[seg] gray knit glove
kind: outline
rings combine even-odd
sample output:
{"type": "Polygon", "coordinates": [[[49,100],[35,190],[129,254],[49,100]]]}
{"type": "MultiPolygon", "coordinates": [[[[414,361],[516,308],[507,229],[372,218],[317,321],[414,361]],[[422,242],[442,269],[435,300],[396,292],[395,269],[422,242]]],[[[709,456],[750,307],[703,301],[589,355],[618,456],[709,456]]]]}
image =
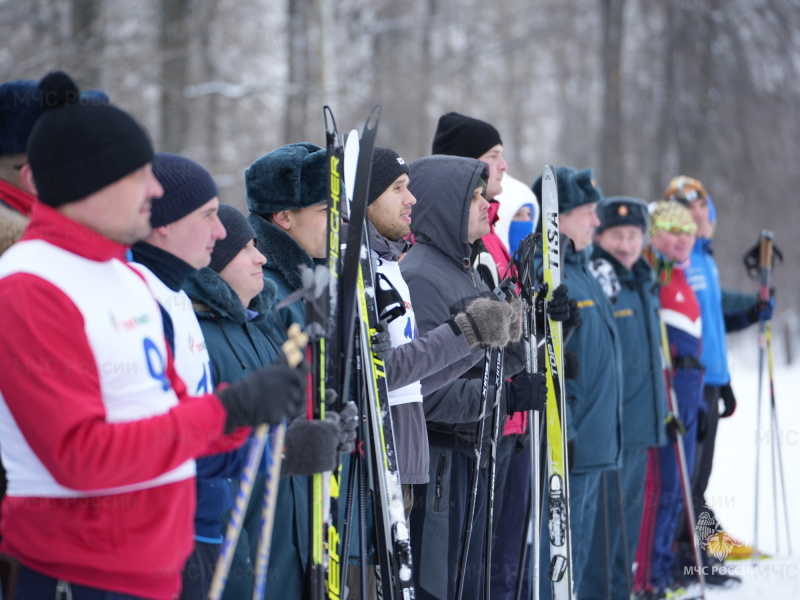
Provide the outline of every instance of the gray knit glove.
{"type": "Polygon", "coordinates": [[[509,343],[512,320],[518,319],[518,312],[509,303],[486,297],[479,297],[471,302],[463,312],[457,314],[453,319],[463,333],[470,347],[488,347],[503,347],[509,343]]]}
{"type": "Polygon", "coordinates": [[[509,337],[511,342],[518,342],[522,335],[522,301],[516,296],[507,301],[508,305],[512,308],[513,314],[509,326],[509,337]]]}

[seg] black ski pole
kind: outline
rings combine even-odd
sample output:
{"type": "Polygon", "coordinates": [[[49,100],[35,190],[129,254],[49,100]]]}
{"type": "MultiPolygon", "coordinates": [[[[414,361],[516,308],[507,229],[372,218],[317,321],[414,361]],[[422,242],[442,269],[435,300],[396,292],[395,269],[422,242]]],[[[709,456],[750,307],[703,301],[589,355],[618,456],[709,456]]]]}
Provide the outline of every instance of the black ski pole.
{"type": "MultiPolygon", "coordinates": [[[[786,488],[781,449],[781,441],[780,436],[774,436],[774,441],[776,450],[782,495],[785,530],[787,532],[787,541],[788,555],[792,556],[792,548],[791,537],[788,533],[791,531],[789,523],[789,513],[786,492],[786,488]]],[[[775,394],[771,327],[771,323],[767,321],[766,337],[767,357],[770,386],[771,413],[774,431],[778,432],[778,422],[775,394]]],[[[776,505],[775,511],[777,519],[778,510],[776,505]]]]}
{"type": "MultiPolygon", "coordinates": [[[[526,518],[525,522],[528,527],[522,530],[522,541],[517,570],[517,576],[515,585],[514,600],[521,600],[522,588],[524,583],[526,563],[528,558],[528,529],[532,518],[533,502],[533,495],[529,494],[526,509],[526,518]]],[[[534,548],[531,552],[535,552],[534,548]]]]}
{"type": "Polygon", "coordinates": [[[462,547],[460,551],[460,556],[456,584],[456,600],[462,600],[467,567],[470,540],[473,526],[479,481],[482,445],[485,429],[485,420],[488,403],[489,385],[489,378],[491,367],[491,348],[487,348],[485,352],[481,396],[480,410],[477,439],[474,448],[474,466],[470,484],[470,493],[467,507],[465,529],[462,538],[462,547]]]}
{"type": "Polygon", "coordinates": [[[497,443],[500,433],[500,401],[503,384],[503,361],[504,353],[502,348],[496,351],[494,401],[492,413],[492,430],[490,444],[490,457],[489,461],[487,511],[486,510],[484,545],[484,600],[490,600],[491,590],[491,571],[494,507],[494,489],[496,478],[497,443]]]}
{"type": "Polygon", "coordinates": [[[606,600],[611,600],[612,596],[611,591],[611,564],[609,534],[609,514],[606,473],[606,471],[601,472],[600,489],[603,524],[604,557],[605,575],[605,596],[606,600]]]}
{"type": "MultiPolygon", "coordinates": [[[[676,432],[674,447],[678,465],[678,469],[687,527],[690,531],[696,527],[696,517],[694,513],[694,509],[691,484],[687,464],[682,432],[679,427],[676,432]]],[[[662,353],[665,369],[667,384],[667,395],[669,410],[679,421],[680,414],[677,396],[672,379],[672,360],[665,321],[661,319],[661,331],[662,353]]],[[[704,564],[700,552],[699,544],[692,544],[698,582],[700,589],[699,597],[705,600],[705,575],[703,569],[704,564]]]]}
{"type": "MultiPolygon", "coordinates": [[[[359,480],[359,533],[360,577],[359,581],[360,589],[360,597],[363,599],[371,598],[368,592],[368,572],[367,535],[367,501],[365,455],[358,456],[359,480]]],[[[364,451],[366,454],[366,447],[364,451]]]]}
{"type": "MultiPolygon", "coordinates": [[[[755,477],[755,494],[754,537],[752,557],[754,562],[757,562],[759,555],[758,545],[759,523],[760,456],[761,442],[760,438],[761,432],[762,404],[763,377],[765,353],[766,322],[760,319],[758,333],[759,352],[758,367],[757,414],[756,438],[755,477]]],[[[772,232],[762,231],[757,248],[758,252],[758,270],[760,279],[759,292],[759,301],[769,301],[769,289],[773,256],[773,237],[772,232]]],[[[744,261],[747,265],[747,256],[744,261]]]]}
{"type": "Polygon", "coordinates": [[[620,528],[622,547],[622,554],[625,567],[625,576],[627,593],[626,597],[630,598],[632,593],[631,569],[632,565],[630,558],[628,542],[627,530],[623,500],[623,495],[620,469],[616,469],[615,474],[620,522],[620,528]]]}

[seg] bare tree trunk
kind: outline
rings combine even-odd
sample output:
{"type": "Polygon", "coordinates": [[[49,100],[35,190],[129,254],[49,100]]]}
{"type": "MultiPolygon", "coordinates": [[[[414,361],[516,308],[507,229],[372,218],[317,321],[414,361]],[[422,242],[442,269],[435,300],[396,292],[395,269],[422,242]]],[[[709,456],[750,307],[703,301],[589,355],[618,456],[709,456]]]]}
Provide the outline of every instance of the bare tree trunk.
{"type": "Polygon", "coordinates": [[[320,97],[320,107],[327,104],[335,106],[338,87],[337,77],[338,65],[335,59],[335,46],[336,26],[334,0],[317,0],[317,11],[320,23],[319,32],[319,42],[317,48],[320,57],[319,62],[318,84],[320,97]]]}
{"type": "Polygon", "coordinates": [[[100,86],[101,65],[103,40],[101,35],[97,30],[97,22],[100,9],[100,0],[71,0],[70,21],[70,31],[74,49],[74,65],[71,71],[79,81],[82,87],[88,88],[100,86]]]}
{"type": "Polygon", "coordinates": [[[713,92],[715,81],[714,60],[712,47],[716,39],[716,30],[712,14],[716,4],[716,0],[710,0],[697,21],[698,34],[697,39],[697,55],[695,59],[699,69],[697,80],[697,112],[694,122],[695,142],[691,147],[691,154],[686,157],[687,163],[693,166],[697,173],[703,173],[708,163],[707,159],[710,146],[710,118],[714,110],[713,92]]]}
{"type": "Polygon", "coordinates": [[[188,127],[188,111],[183,93],[188,83],[188,75],[189,62],[188,57],[190,0],[160,0],[160,24],[159,47],[161,54],[161,111],[160,115],[161,133],[161,149],[168,152],[181,153],[184,149],[188,127]]]}
{"type": "MultiPolygon", "coordinates": [[[[214,56],[214,49],[211,37],[214,20],[214,16],[220,0],[204,0],[202,7],[202,14],[198,20],[200,41],[202,50],[201,54],[203,73],[203,80],[208,81],[216,81],[218,74],[217,65],[214,56]]],[[[206,156],[202,157],[207,163],[207,168],[218,168],[220,159],[219,148],[219,117],[221,100],[218,94],[209,94],[206,99],[207,118],[204,119],[206,136],[205,140],[206,156]]]]}
{"type": "Polygon", "coordinates": [[[303,140],[307,115],[307,90],[308,74],[307,70],[308,30],[307,0],[288,0],[288,31],[287,40],[288,50],[287,54],[288,70],[288,92],[286,96],[286,106],[283,137],[285,143],[299,142],[303,140]]]}
{"type": "Polygon", "coordinates": [[[674,66],[678,24],[675,21],[674,15],[673,0],[667,0],[664,4],[665,41],[663,54],[664,58],[664,93],[661,100],[661,110],[659,122],[652,150],[651,170],[649,176],[651,189],[656,198],[660,197],[666,186],[667,155],[669,148],[669,134],[672,129],[674,113],[673,102],[675,95],[675,79],[674,66]]]}
{"type": "Polygon", "coordinates": [[[600,152],[600,166],[599,179],[605,192],[610,194],[623,193],[621,187],[624,183],[622,122],[621,99],[621,74],[624,0],[601,0],[601,8],[603,28],[602,69],[605,88],[603,103],[603,119],[601,129],[600,152]]]}
{"type": "MultiPolygon", "coordinates": [[[[435,131],[436,122],[432,123],[432,126],[428,126],[427,119],[428,110],[432,99],[432,90],[434,83],[435,60],[433,54],[433,46],[432,39],[435,34],[432,26],[439,9],[439,0],[425,0],[424,9],[426,17],[424,26],[420,28],[421,32],[420,54],[419,61],[421,68],[419,113],[415,120],[422,120],[420,129],[431,132],[435,131]]],[[[428,156],[431,150],[431,138],[418,135],[407,146],[413,156],[428,156]]]]}

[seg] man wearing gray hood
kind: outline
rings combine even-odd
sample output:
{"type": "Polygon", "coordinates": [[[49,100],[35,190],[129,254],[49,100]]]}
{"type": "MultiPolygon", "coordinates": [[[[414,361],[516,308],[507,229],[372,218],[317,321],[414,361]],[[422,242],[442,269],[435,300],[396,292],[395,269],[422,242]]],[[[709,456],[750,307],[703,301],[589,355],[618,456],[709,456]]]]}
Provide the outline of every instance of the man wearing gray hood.
{"type": "MultiPolygon", "coordinates": [[[[409,289],[418,328],[421,335],[439,326],[480,296],[489,294],[490,290],[473,271],[472,260],[476,242],[489,231],[488,204],[484,196],[489,170],[487,164],[474,159],[448,156],[432,156],[412,162],[410,190],[417,199],[411,226],[416,242],[400,263],[400,269],[409,289]]],[[[455,380],[424,396],[423,403],[430,449],[429,482],[414,486],[415,503],[411,513],[411,539],[418,598],[453,598],[455,593],[469,501],[470,482],[474,469],[474,458],[481,415],[481,395],[484,361],[479,362],[455,380]]],[[[492,415],[488,412],[484,429],[474,523],[469,545],[463,599],[477,598],[481,596],[482,560],[488,484],[487,468],[492,415]]],[[[504,385],[501,396],[501,414],[540,408],[546,394],[544,379],[540,374],[523,375],[504,385]]],[[[521,344],[511,343],[506,350],[504,377],[514,376],[525,370],[521,344]]]]}
{"type": "Polygon", "coordinates": [[[411,510],[411,484],[427,483],[429,479],[429,460],[425,417],[422,405],[423,397],[455,379],[483,359],[485,346],[502,347],[508,343],[511,330],[518,329],[513,308],[508,304],[481,300],[420,336],[408,287],[400,271],[400,260],[411,245],[404,239],[410,232],[410,224],[416,217],[416,199],[409,189],[409,166],[393,149],[378,147],[374,151],[371,173],[367,224],[370,246],[381,288],[394,290],[398,295],[386,306],[378,306],[384,315],[402,301],[404,308],[396,318],[387,319],[392,348],[386,355],[385,360],[396,447],[406,507],[411,510]]]}

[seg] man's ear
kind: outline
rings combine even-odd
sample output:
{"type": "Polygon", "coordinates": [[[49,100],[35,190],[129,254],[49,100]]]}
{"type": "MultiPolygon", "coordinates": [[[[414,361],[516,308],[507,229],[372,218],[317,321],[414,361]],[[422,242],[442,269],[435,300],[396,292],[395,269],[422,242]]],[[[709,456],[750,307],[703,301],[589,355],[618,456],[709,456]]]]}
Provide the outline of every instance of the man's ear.
{"type": "Polygon", "coordinates": [[[20,172],[20,176],[25,190],[34,195],[38,195],[37,189],[33,178],[33,174],[29,164],[27,163],[22,166],[20,172]]]}
{"type": "Polygon", "coordinates": [[[281,211],[272,214],[274,224],[283,230],[288,231],[291,227],[292,223],[290,218],[289,211],[281,211]]]}

